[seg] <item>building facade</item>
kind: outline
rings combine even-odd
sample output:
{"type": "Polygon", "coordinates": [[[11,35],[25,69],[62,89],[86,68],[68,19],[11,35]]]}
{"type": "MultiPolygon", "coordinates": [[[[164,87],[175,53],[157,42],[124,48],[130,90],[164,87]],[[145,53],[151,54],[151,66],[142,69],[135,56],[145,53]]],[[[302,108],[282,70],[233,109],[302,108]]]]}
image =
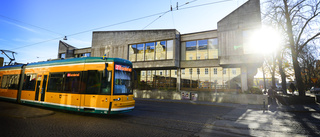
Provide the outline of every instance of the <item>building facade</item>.
{"type": "Polygon", "coordinates": [[[60,40],[58,58],[90,56],[99,57],[106,55],[107,57],[128,59],[133,62],[133,68],[138,74],[138,79],[135,84],[137,89],[153,89],[182,90],[213,91],[211,90],[238,92],[248,90],[253,84],[253,77],[257,72],[257,68],[262,65],[262,57],[252,52],[247,44],[250,34],[261,27],[260,0],[250,0],[244,4],[218,22],[218,29],[186,34],[182,34],[177,30],[173,29],[151,30],[110,31],[94,31],[92,39],[92,47],[82,49],[78,49],[65,43],[60,40]]]}

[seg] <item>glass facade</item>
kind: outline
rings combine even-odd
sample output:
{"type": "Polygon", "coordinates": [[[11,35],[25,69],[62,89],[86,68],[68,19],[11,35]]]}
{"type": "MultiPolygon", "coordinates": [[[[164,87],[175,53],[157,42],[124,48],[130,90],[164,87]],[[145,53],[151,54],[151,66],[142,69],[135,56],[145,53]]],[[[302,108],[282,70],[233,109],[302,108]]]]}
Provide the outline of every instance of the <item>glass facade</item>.
{"type": "Polygon", "coordinates": [[[156,89],[154,88],[161,89],[176,89],[176,78],[177,80],[176,70],[145,70],[141,71],[140,79],[138,83],[138,89],[156,89]],[[147,75],[144,75],[145,74],[147,75]]]}
{"type": "Polygon", "coordinates": [[[184,69],[190,73],[181,73],[181,89],[184,90],[208,90],[217,89],[221,91],[236,91],[240,90],[241,82],[240,76],[241,74],[241,69],[239,68],[230,68],[214,67],[211,67],[207,68],[186,68],[184,69]],[[225,70],[225,74],[223,73],[224,71],[222,70],[225,70]]]}
{"type": "Polygon", "coordinates": [[[168,40],[164,41],[160,41],[152,42],[137,44],[129,45],[129,60],[133,62],[140,61],[145,61],[160,60],[173,59],[173,47],[174,45],[173,40],[168,40]]]}
{"type": "MultiPolygon", "coordinates": [[[[240,75],[241,75],[241,68],[233,68],[211,67],[207,68],[189,68],[181,69],[181,90],[197,90],[211,91],[216,88],[218,91],[240,91],[241,81],[240,75]],[[225,74],[224,72],[225,69],[225,74]]],[[[145,70],[141,71],[138,89],[176,89],[177,76],[176,72],[177,70],[172,69],[170,70],[145,70]]]]}
{"type": "Polygon", "coordinates": [[[208,39],[191,41],[183,42],[181,44],[181,60],[196,60],[213,59],[217,59],[218,57],[218,39],[216,38],[212,38],[214,39],[208,39]]]}

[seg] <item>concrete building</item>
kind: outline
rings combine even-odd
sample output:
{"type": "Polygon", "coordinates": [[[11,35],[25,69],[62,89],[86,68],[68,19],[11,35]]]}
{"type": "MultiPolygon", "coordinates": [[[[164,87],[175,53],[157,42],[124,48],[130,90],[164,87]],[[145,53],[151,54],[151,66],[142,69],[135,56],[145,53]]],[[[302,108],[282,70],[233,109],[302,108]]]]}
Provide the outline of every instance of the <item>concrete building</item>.
{"type": "Polygon", "coordinates": [[[92,39],[92,47],[82,49],[78,49],[60,40],[58,57],[63,58],[89,56],[100,57],[106,55],[107,57],[128,59],[133,62],[133,67],[138,74],[138,80],[135,85],[137,89],[161,89],[181,91],[181,90],[210,91],[215,90],[229,92],[236,92],[245,91],[253,85],[253,77],[257,72],[257,68],[262,65],[262,58],[253,52],[248,45],[248,40],[253,32],[261,27],[260,0],[250,0],[219,21],[216,30],[211,30],[186,34],[181,34],[178,30],[172,29],[150,30],[109,31],[94,31],[92,39]]]}

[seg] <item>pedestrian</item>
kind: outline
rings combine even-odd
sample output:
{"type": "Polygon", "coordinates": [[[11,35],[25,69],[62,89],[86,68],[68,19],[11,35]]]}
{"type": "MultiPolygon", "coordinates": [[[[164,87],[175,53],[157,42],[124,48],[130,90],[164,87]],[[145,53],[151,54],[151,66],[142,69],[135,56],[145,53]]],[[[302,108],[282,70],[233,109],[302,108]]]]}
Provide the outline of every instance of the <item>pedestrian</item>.
{"type": "Polygon", "coordinates": [[[273,99],[274,95],[273,97],[274,93],[273,95],[273,89],[271,88],[269,89],[268,90],[268,96],[269,102],[268,100],[269,104],[272,104],[273,99]]]}
{"type": "Polygon", "coordinates": [[[290,85],[290,90],[291,88],[292,95],[294,95],[294,93],[296,89],[296,88],[292,82],[290,85]]]}

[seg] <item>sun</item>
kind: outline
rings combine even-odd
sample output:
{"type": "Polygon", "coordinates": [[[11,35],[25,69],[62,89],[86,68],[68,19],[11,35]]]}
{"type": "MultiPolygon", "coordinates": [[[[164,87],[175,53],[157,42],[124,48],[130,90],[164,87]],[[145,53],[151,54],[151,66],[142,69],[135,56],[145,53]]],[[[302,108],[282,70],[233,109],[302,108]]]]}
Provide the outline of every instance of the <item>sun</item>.
{"type": "Polygon", "coordinates": [[[262,28],[252,33],[249,39],[249,46],[252,51],[253,52],[257,54],[271,54],[276,52],[281,44],[281,36],[279,32],[272,28],[267,26],[262,26],[262,28]]]}

